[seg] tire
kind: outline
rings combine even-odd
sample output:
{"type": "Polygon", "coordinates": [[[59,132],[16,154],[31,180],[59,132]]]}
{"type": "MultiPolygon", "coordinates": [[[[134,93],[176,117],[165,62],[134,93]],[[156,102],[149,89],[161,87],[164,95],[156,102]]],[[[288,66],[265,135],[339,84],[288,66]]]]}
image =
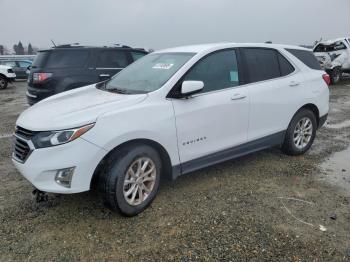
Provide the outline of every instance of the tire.
{"type": "Polygon", "coordinates": [[[115,210],[126,216],[134,216],[145,210],[152,202],[157,194],[160,182],[160,177],[162,169],[162,164],[161,159],[157,151],[153,148],[147,145],[139,144],[133,144],[113,152],[106,164],[103,172],[102,187],[104,199],[105,202],[110,209],[115,210]],[[147,160],[148,162],[144,172],[142,173],[140,167],[146,165],[147,160]]]}
{"type": "Polygon", "coordinates": [[[289,155],[299,155],[303,154],[308,151],[312,144],[315,138],[316,134],[317,127],[317,123],[315,114],[311,111],[307,109],[301,109],[295,114],[290,123],[286,132],[284,142],[282,146],[282,151],[289,155]]]}
{"type": "Polygon", "coordinates": [[[3,76],[0,75],[0,89],[6,89],[8,84],[8,83],[7,79],[3,76]]]}
{"type": "Polygon", "coordinates": [[[333,69],[330,75],[331,80],[331,84],[335,85],[336,84],[341,80],[342,72],[341,68],[339,67],[337,67],[333,69]]]}

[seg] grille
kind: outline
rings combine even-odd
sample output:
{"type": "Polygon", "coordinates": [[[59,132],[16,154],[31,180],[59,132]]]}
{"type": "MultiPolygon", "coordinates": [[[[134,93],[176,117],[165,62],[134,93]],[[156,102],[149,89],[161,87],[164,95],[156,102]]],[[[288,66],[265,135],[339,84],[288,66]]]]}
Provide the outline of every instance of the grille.
{"type": "Polygon", "coordinates": [[[25,129],[21,127],[17,126],[16,129],[15,133],[16,135],[28,140],[29,140],[34,136],[35,132],[25,129]]]}
{"type": "Polygon", "coordinates": [[[15,139],[14,148],[14,156],[19,160],[23,162],[26,160],[29,155],[31,151],[30,147],[29,146],[26,141],[24,141],[16,137],[15,139]]]}
{"type": "Polygon", "coordinates": [[[31,149],[28,143],[30,143],[31,138],[35,135],[35,132],[25,129],[21,127],[17,126],[16,128],[14,142],[14,150],[13,154],[16,159],[22,162],[25,162],[32,150],[31,149]]]}

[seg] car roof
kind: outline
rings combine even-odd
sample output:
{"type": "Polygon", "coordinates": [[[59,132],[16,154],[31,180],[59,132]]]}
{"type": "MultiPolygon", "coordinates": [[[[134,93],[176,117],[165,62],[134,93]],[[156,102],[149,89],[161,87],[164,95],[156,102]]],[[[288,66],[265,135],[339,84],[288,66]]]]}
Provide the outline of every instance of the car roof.
{"type": "Polygon", "coordinates": [[[248,47],[269,48],[280,49],[284,49],[288,48],[304,50],[310,51],[310,50],[299,46],[285,45],[280,44],[260,43],[211,43],[209,44],[191,45],[187,46],[183,46],[172,48],[165,49],[154,52],[157,53],[166,53],[171,52],[198,53],[207,52],[213,50],[218,50],[227,48],[248,47]]]}
{"type": "Polygon", "coordinates": [[[65,45],[60,45],[62,46],[51,47],[53,48],[39,50],[38,52],[43,52],[59,50],[76,50],[87,49],[85,50],[94,49],[111,49],[128,50],[137,51],[141,52],[148,53],[148,51],[142,48],[134,48],[127,46],[83,46],[65,45]]]}
{"type": "Polygon", "coordinates": [[[317,43],[316,45],[321,44],[330,45],[336,43],[334,42],[342,41],[346,39],[349,39],[350,37],[341,37],[343,38],[338,38],[334,39],[324,40],[317,43]]]}

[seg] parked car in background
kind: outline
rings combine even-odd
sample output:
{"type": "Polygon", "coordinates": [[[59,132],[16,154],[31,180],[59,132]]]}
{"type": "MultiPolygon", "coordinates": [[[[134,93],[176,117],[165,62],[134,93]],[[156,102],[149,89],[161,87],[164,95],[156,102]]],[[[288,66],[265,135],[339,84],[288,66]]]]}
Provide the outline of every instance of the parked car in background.
{"type": "Polygon", "coordinates": [[[174,179],[179,176],[208,166],[266,148],[278,146],[288,155],[300,155],[309,150],[316,136],[316,131],[326,120],[329,108],[329,77],[321,68],[311,51],[300,47],[268,44],[233,44],[225,43],[173,48],[149,54],[126,68],[110,80],[53,96],[31,107],[22,113],[18,119],[16,125],[13,161],[18,170],[39,190],[57,193],[74,193],[86,191],[97,182],[102,190],[106,203],[112,208],[130,216],[140,213],[149,205],[156,196],[161,178],[169,175],[174,179]]]}
{"type": "Polygon", "coordinates": [[[9,82],[13,82],[15,80],[16,76],[16,75],[12,69],[11,67],[4,65],[0,65],[0,89],[5,89],[7,86],[9,82]]]}
{"type": "Polygon", "coordinates": [[[9,66],[12,68],[16,75],[16,79],[27,79],[29,74],[31,65],[32,65],[32,61],[28,60],[24,60],[18,59],[20,60],[14,59],[10,59],[12,60],[0,60],[0,64],[9,66]]]}
{"type": "Polygon", "coordinates": [[[31,68],[28,80],[27,100],[30,106],[52,95],[80,87],[106,80],[110,78],[127,66],[148,53],[142,49],[137,49],[125,46],[117,47],[89,47],[81,46],[63,45],[49,49],[39,51],[35,59],[31,68]]]}
{"type": "Polygon", "coordinates": [[[332,40],[323,41],[316,44],[313,51],[321,66],[331,77],[331,83],[336,84],[341,78],[343,73],[350,73],[350,37],[346,38],[340,38],[332,40]]]}

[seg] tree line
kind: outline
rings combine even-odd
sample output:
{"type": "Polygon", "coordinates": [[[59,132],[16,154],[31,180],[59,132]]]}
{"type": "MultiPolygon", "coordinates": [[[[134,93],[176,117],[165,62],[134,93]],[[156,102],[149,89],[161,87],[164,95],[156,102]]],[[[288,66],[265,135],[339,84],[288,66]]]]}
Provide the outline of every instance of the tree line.
{"type": "Polygon", "coordinates": [[[28,46],[24,46],[20,40],[18,43],[19,44],[14,44],[11,51],[10,49],[9,49],[5,46],[0,44],[0,55],[9,55],[13,54],[18,55],[35,55],[38,49],[39,48],[33,47],[31,43],[28,44],[28,46]]]}

